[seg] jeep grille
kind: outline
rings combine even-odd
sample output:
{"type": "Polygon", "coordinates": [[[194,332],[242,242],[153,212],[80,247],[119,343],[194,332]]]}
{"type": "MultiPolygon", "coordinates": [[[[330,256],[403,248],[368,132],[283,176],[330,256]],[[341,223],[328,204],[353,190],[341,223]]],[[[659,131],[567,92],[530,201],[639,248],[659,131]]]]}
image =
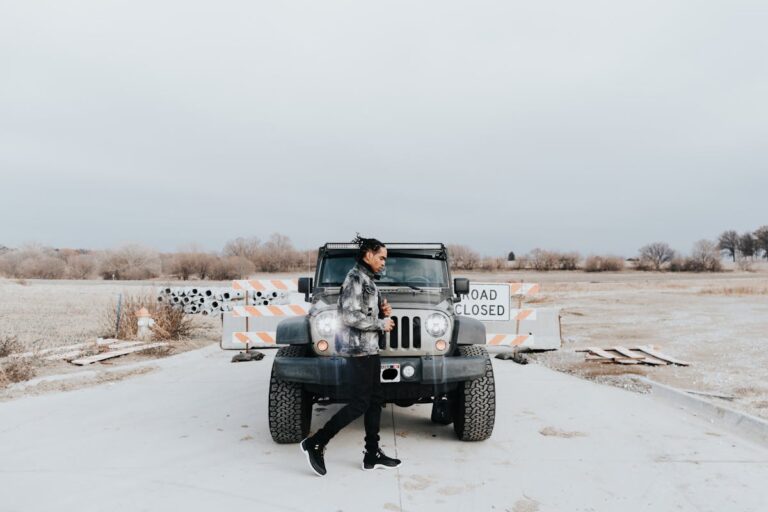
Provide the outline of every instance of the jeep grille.
{"type": "Polygon", "coordinates": [[[383,350],[387,348],[391,350],[407,350],[412,349],[417,350],[421,350],[422,328],[421,316],[415,316],[401,315],[397,316],[393,315],[392,319],[395,325],[392,331],[385,336],[380,336],[379,348],[383,350]]]}

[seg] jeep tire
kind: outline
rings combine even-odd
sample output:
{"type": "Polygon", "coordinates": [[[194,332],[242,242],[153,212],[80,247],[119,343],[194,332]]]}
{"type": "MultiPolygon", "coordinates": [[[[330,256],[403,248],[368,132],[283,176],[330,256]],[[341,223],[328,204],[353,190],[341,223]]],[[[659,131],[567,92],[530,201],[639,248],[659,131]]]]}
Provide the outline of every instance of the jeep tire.
{"type": "Polygon", "coordinates": [[[488,439],[491,435],[494,428],[496,399],[495,392],[495,381],[491,361],[484,346],[476,345],[458,346],[459,357],[470,357],[483,356],[485,360],[485,375],[480,378],[464,382],[458,387],[454,410],[454,430],[458,438],[463,441],[480,441],[488,439]]]}
{"type": "MultiPolygon", "coordinates": [[[[303,390],[301,383],[284,381],[276,377],[273,366],[270,380],[268,409],[270,433],[274,441],[281,444],[297,443],[307,437],[310,430],[312,407],[312,396],[303,390]]],[[[274,357],[306,357],[306,345],[293,345],[280,348],[274,357]]]]}

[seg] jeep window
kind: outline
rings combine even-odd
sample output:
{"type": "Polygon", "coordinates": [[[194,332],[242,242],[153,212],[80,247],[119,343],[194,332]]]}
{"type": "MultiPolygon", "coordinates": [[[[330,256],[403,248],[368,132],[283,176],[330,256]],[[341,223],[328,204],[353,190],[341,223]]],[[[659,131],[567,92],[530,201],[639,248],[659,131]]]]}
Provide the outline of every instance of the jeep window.
{"type": "MultiPolygon", "coordinates": [[[[446,261],[428,256],[416,255],[394,254],[390,252],[387,259],[385,270],[376,283],[380,286],[414,285],[420,287],[435,287],[448,288],[448,278],[446,261]]],[[[347,254],[337,256],[328,256],[322,260],[319,279],[319,286],[341,286],[348,272],[355,264],[355,257],[347,254]]]]}

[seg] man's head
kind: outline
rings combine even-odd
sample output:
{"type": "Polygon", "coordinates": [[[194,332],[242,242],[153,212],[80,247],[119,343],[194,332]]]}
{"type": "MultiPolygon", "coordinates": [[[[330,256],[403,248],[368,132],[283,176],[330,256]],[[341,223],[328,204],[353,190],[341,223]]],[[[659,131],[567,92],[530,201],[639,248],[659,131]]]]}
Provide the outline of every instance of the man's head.
{"type": "Polygon", "coordinates": [[[385,245],[377,239],[371,238],[365,238],[358,235],[352,242],[359,246],[359,250],[357,256],[357,261],[367,264],[370,269],[376,274],[380,273],[385,267],[387,256],[387,250],[385,245]]]}

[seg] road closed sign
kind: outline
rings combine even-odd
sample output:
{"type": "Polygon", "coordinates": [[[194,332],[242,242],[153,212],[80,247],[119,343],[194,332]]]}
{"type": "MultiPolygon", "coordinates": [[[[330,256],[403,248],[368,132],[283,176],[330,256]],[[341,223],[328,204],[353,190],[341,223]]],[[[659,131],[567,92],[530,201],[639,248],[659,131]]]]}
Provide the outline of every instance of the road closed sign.
{"type": "Polygon", "coordinates": [[[456,314],[467,316],[484,321],[506,321],[510,320],[510,285],[497,283],[476,283],[470,282],[469,294],[465,295],[461,295],[461,301],[453,306],[456,314]]]}

